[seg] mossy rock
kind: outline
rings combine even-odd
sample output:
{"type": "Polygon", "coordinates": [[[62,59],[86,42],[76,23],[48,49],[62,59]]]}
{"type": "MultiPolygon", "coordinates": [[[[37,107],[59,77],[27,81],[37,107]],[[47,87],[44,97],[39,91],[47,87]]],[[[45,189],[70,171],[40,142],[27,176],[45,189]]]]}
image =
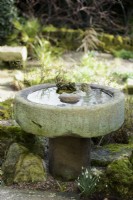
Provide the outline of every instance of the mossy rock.
{"type": "Polygon", "coordinates": [[[15,172],[15,167],[17,163],[19,160],[20,155],[23,154],[28,153],[28,149],[21,145],[16,143],[15,143],[11,145],[7,153],[6,159],[2,166],[3,176],[3,177],[5,184],[10,185],[13,183],[15,172]]]}
{"type": "Polygon", "coordinates": [[[6,185],[10,185],[14,183],[15,182],[36,182],[45,181],[46,177],[46,175],[41,157],[38,156],[33,154],[29,151],[29,149],[24,146],[17,143],[15,143],[10,146],[10,147],[7,154],[6,159],[2,166],[3,175],[3,179],[6,185]]]}
{"type": "Polygon", "coordinates": [[[0,145],[1,143],[0,152],[0,157],[1,155],[3,160],[5,154],[7,151],[9,147],[12,143],[17,142],[23,145],[29,149],[32,152],[36,154],[42,156],[40,157],[44,157],[44,142],[45,138],[43,137],[36,136],[32,134],[28,133],[27,133],[24,131],[18,126],[0,126],[0,145]]]}
{"type": "Polygon", "coordinates": [[[113,193],[117,196],[124,200],[129,200],[133,199],[133,166],[129,159],[126,157],[124,157],[120,159],[114,161],[109,165],[108,166],[106,170],[106,175],[108,179],[108,185],[110,189],[111,193],[113,193]]]}
{"type": "Polygon", "coordinates": [[[10,119],[12,118],[12,115],[13,111],[12,113],[13,105],[13,99],[8,99],[3,102],[0,102],[0,120],[2,120],[7,119],[5,120],[10,119]]]}
{"type": "Polygon", "coordinates": [[[26,182],[41,182],[46,180],[46,173],[43,164],[43,160],[38,156],[33,155],[32,153],[27,153],[29,154],[22,154],[19,159],[18,164],[17,162],[16,168],[14,180],[15,183],[26,182]]]}
{"type": "Polygon", "coordinates": [[[131,156],[133,147],[133,143],[129,144],[113,144],[105,145],[101,147],[97,147],[92,150],[91,155],[91,163],[93,166],[104,167],[108,166],[108,164],[109,164],[113,161],[121,158],[127,156],[129,158],[131,156]]]}

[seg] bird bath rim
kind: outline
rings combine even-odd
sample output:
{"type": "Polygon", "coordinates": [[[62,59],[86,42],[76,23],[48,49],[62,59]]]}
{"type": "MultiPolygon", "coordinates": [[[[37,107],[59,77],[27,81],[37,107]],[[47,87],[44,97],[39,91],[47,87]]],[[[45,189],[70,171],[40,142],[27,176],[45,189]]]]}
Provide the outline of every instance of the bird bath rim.
{"type": "MultiPolygon", "coordinates": [[[[120,101],[120,99],[123,99],[124,97],[124,95],[120,90],[112,88],[112,87],[96,84],[87,84],[93,89],[100,89],[105,93],[112,97],[110,100],[103,103],[91,105],[76,106],[68,107],[58,107],[59,110],[60,109],[77,109],[75,110],[80,109],[78,110],[85,108],[83,107],[90,109],[94,107],[104,107],[109,104],[114,104],[120,101]]],[[[17,93],[15,97],[20,99],[22,102],[30,105],[31,104],[35,104],[35,106],[40,107],[45,107],[45,106],[50,109],[50,108],[53,109],[53,107],[57,107],[56,105],[43,104],[34,102],[27,99],[28,95],[34,92],[38,91],[42,89],[48,89],[46,88],[56,87],[56,85],[54,84],[38,84],[40,85],[35,85],[22,90],[17,93]]],[[[75,84],[79,86],[81,84],[75,84]]]]}

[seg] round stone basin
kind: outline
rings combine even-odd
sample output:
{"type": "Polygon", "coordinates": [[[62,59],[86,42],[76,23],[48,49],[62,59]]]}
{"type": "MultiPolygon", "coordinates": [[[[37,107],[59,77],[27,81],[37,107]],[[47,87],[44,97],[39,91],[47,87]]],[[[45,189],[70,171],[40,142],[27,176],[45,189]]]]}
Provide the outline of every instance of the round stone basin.
{"type": "Polygon", "coordinates": [[[124,121],[124,94],[118,90],[109,87],[98,85],[90,84],[91,92],[83,92],[79,89],[81,85],[77,83],[77,89],[78,101],[75,103],[65,103],[60,101],[59,94],[56,93],[56,86],[51,84],[42,84],[25,89],[17,93],[16,98],[15,96],[14,113],[15,119],[22,128],[26,132],[38,135],[41,135],[49,138],[49,171],[54,177],[61,178],[64,180],[71,180],[75,179],[79,175],[81,171],[81,167],[88,167],[90,164],[90,146],[91,142],[89,138],[101,136],[112,132],[120,128],[124,121]]]}
{"type": "Polygon", "coordinates": [[[123,93],[118,90],[108,87],[93,84],[89,86],[94,90],[94,91],[98,89],[103,92],[106,96],[102,103],[99,99],[97,104],[92,101],[86,103],[84,95],[78,103],[74,104],[69,104],[60,102],[57,94],[56,98],[53,94],[53,98],[49,100],[48,95],[45,94],[45,90],[50,88],[55,87],[55,85],[47,84],[42,84],[25,89],[17,93],[15,100],[15,105],[14,110],[15,114],[15,118],[18,123],[25,131],[38,135],[42,135],[50,138],[60,136],[71,136],[87,138],[95,137],[107,134],[118,129],[122,125],[124,121],[124,97],[123,93]],[[37,96],[39,91],[42,97],[34,98],[37,96]]]}

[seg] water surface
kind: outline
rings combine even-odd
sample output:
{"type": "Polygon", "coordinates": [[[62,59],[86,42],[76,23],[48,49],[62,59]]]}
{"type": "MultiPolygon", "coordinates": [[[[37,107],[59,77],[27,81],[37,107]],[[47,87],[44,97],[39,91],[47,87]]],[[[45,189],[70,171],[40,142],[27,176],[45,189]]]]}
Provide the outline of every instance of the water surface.
{"type": "Polygon", "coordinates": [[[52,87],[50,88],[42,89],[34,92],[28,95],[27,99],[32,102],[42,104],[57,106],[63,107],[78,106],[87,106],[99,104],[103,104],[110,100],[111,100],[112,96],[111,95],[104,92],[100,89],[92,89],[91,92],[87,92],[87,93],[80,90],[79,90],[75,93],[81,96],[79,102],[72,104],[68,103],[64,103],[60,101],[59,96],[61,94],[57,94],[56,91],[57,88],[56,87],[52,87]]]}

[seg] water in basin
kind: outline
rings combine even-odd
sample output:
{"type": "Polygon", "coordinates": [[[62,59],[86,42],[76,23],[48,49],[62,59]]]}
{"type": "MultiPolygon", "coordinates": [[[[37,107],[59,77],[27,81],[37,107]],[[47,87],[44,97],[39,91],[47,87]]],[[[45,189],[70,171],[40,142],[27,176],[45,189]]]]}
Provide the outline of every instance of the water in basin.
{"type": "Polygon", "coordinates": [[[100,90],[102,89],[92,89],[87,93],[80,90],[76,91],[77,94],[80,95],[81,98],[80,98],[79,102],[75,103],[74,104],[61,102],[59,98],[60,94],[56,93],[57,88],[55,87],[51,87],[49,88],[38,90],[28,95],[27,99],[32,102],[41,104],[57,106],[62,107],[80,106],[89,106],[99,104],[103,104],[112,99],[112,95],[109,93],[105,93],[107,92],[100,90]]]}

